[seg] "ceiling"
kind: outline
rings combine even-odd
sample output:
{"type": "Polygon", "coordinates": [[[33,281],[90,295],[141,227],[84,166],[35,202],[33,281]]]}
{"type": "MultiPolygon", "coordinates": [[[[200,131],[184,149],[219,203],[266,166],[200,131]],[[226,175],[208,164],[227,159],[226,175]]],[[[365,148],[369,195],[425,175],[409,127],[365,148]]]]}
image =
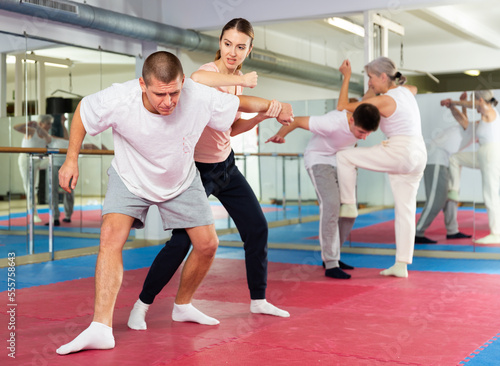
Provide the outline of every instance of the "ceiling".
{"type": "MultiPolygon", "coordinates": [[[[474,68],[486,71],[500,69],[500,7],[497,0],[471,0],[467,1],[423,0],[393,1],[394,7],[386,0],[352,0],[348,3],[336,1],[310,0],[305,8],[302,1],[276,0],[272,2],[260,0],[249,2],[241,0],[222,0],[211,2],[196,0],[188,0],[173,3],[162,0],[156,0],[163,10],[162,21],[174,26],[190,29],[196,29],[215,36],[219,35],[221,26],[233,17],[244,16],[252,22],[257,33],[265,38],[269,34],[281,34],[293,39],[297,42],[305,42],[330,49],[337,49],[344,44],[355,44],[359,49],[363,50],[363,39],[328,25],[323,19],[336,14],[363,26],[363,11],[369,7],[378,14],[403,26],[405,33],[403,37],[393,34],[389,37],[390,56],[411,69],[416,69],[436,74],[455,73],[474,68]],[[206,16],[214,12],[215,4],[219,4],[215,12],[218,16],[206,16]],[[185,10],[192,9],[195,3],[197,8],[196,12],[185,10]],[[454,52],[445,51],[455,46],[454,52]],[[267,7],[265,12],[261,10],[265,3],[267,7]],[[449,60],[442,59],[449,56],[449,60]]],[[[71,59],[76,63],[97,63],[122,64],[135,63],[134,58],[79,49],[71,49],[71,59]]],[[[52,57],[67,57],[69,50],[66,47],[38,50],[37,54],[52,57]]],[[[105,7],[99,0],[89,1],[90,6],[105,7]]],[[[142,5],[143,16],[147,16],[146,5],[142,5]]]]}

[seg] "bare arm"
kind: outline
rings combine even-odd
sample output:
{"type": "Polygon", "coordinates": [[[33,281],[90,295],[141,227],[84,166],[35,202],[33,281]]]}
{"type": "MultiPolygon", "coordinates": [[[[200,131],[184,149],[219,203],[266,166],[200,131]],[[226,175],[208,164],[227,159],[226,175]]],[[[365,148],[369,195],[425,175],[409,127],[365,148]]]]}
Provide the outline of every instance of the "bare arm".
{"type": "Polygon", "coordinates": [[[80,114],[80,109],[81,101],[77,107],[72,120],[69,142],[68,151],[67,149],[66,159],[63,165],[59,170],[59,178],[60,186],[67,192],[71,193],[71,190],[75,188],[79,177],[78,162],[78,157],[82,143],[85,137],[86,133],[80,114]]]}
{"type": "Polygon", "coordinates": [[[412,85],[405,85],[407,84],[403,85],[403,87],[407,88],[414,96],[417,95],[418,91],[418,88],[416,86],[412,85]]]}
{"type": "Polygon", "coordinates": [[[382,116],[386,117],[391,115],[395,111],[396,105],[392,97],[384,96],[376,96],[374,92],[370,89],[367,92],[361,101],[349,102],[348,91],[351,74],[351,65],[349,60],[344,60],[339,70],[344,77],[342,83],[337,106],[337,110],[341,111],[346,110],[352,113],[360,104],[367,103],[375,105],[379,110],[382,116]]]}
{"type": "Polygon", "coordinates": [[[36,126],[38,126],[37,122],[33,121],[31,121],[26,124],[27,123],[21,123],[14,126],[13,127],[14,130],[20,133],[27,135],[28,139],[32,137],[36,131],[36,126]]]}
{"type": "Polygon", "coordinates": [[[473,106],[472,102],[471,100],[467,100],[467,94],[468,93],[464,92],[460,95],[460,100],[456,101],[455,101],[449,98],[447,99],[441,100],[441,106],[447,106],[445,107],[456,106],[461,106],[464,113],[466,108],[472,108],[473,106]]]}
{"type": "Polygon", "coordinates": [[[271,118],[277,118],[280,113],[282,108],[281,103],[273,99],[269,108],[265,113],[260,113],[256,116],[250,119],[243,119],[241,118],[235,121],[231,127],[231,136],[235,136],[250,130],[256,126],[259,123],[266,119],[271,118]]]}
{"type": "Polygon", "coordinates": [[[460,100],[458,101],[451,101],[451,104],[454,106],[460,106],[464,108],[473,108],[472,101],[468,100],[460,100]]]}
{"type": "Polygon", "coordinates": [[[239,86],[253,88],[257,85],[258,74],[254,71],[243,75],[225,74],[213,71],[202,70],[198,70],[191,75],[191,79],[196,82],[212,87],[233,86],[239,86]]]}
{"type": "Polygon", "coordinates": [[[45,130],[42,128],[41,128],[39,124],[37,124],[36,131],[36,132],[40,138],[44,139],[47,144],[48,144],[51,142],[52,138],[50,134],[45,130]]]}
{"type": "Polygon", "coordinates": [[[341,111],[346,109],[352,113],[356,107],[361,103],[359,102],[349,103],[348,91],[351,74],[351,65],[349,60],[344,60],[339,69],[343,76],[343,79],[337,105],[337,110],[341,111]]]}
{"type": "Polygon", "coordinates": [[[460,101],[455,101],[455,102],[450,99],[445,99],[440,102],[441,106],[445,106],[445,107],[449,108],[453,116],[462,127],[465,131],[469,124],[467,113],[467,108],[463,105],[467,102],[466,98],[466,94],[463,93],[460,97],[460,101]],[[461,112],[456,106],[461,104],[462,108],[461,112]]]}
{"type": "Polygon", "coordinates": [[[465,109],[465,113],[461,111],[456,107],[454,105],[450,105],[449,108],[452,114],[457,121],[463,128],[465,130],[467,129],[469,122],[465,109]]]}
{"type": "MultiPolygon", "coordinates": [[[[239,111],[249,113],[261,113],[267,111],[271,105],[271,101],[259,97],[239,95],[240,96],[236,96],[240,99],[239,111]]],[[[286,125],[293,122],[293,113],[291,105],[287,103],[281,103],[281,111],[277,119],[281,123],[286,125]]]]}
{"type": "Polygon", "coordinates": [[[269,138],[266,143],[270,142],[277,143],[285,143],[285,137],[291,132],[297,128],[301,128],[305,130],[309,130],[309,123],[310,117],[306,116],[304,117],[298,117],[294,118],[294,120],[290,125],[281,127],[277,134],[269,138]]]}

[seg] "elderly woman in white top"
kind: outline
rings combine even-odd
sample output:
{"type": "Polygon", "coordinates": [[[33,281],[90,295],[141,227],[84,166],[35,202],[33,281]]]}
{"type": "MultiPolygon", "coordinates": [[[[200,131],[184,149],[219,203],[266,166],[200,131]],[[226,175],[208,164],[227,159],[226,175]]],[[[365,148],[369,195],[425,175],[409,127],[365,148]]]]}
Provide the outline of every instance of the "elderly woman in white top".
{"type": "Polygon", "coordinates": [[[388,173],[391,187],[394,196],[395,218],[396,261],[394,265],[379,273],[385,276],[408,277],[407,264],[412,264],[415,230],[416,197],[419,184],[426,164],[427,156],[425,145],[422,135],[420,115],[415,96],[417,92],[416,87],[403,85],[407,79],[398,72],[393,61],[385,57],[380,57],[367,64],[365,69],[369,77],[369,90],[361,102],[348,103],[348,88],[351,71],[350,63],[346,60],[340,70],[344,76],[337,109],[352,111],[361,103],[371,103],[379,109],[381,117],[380,128],[389,139],[375,146],[345,150],[337,153],[337,159],[341,204],[340,217],[357,217],[356,198],[356,168],[388,173]]]}
{"type": "Polygon", "coordinates": [[[453,101],[449,99],[443,100],[441,104],[449,108],[455,118],[465,130],[469,124],[466,108],[475,107],[482,118],[476,124],[476,136],[480,146],[477,152],[459,152],[450,157],[450,174],[448,198],[458,201],[459,195],[461,167],[479,168],[482,176],[482,186],[484,201],[488,214],[490,234],[474,242],[481,244],[495,244],[500,243],[500,198],[499,194],[500,186],[500,116],[495,107],[498,103],[493,94],[490,90],[474,91],[475,103],[466,99],[466,93],[462,94],[460,101],[453,101]],[[463,106],[461,111],[455,106],[463,106]]]}
{"type": "MultiPolygon", "coordinates": [[[[49,115],[41,115],[39,121],[40,122],[32,121],[25,123],[21,123],[13,126],[13,130],[24,134],[21,147],[26,148],[46,148],[52,139],[49,133],[53,120],[53,117],[49,115]]],[[[19,154],[18,162],[24,190],[29,200],[29,164],[29,154],[19,154]]],[[[39,176],[38,171],[44,168],[42,164],[42,159],[33,159],[34,179],[34,190],[38,185],[39,176]]],[[[37,212],[36,205],[33,208],[34,222],[39,223],[42,221],[39,217],[37,212]]]]}

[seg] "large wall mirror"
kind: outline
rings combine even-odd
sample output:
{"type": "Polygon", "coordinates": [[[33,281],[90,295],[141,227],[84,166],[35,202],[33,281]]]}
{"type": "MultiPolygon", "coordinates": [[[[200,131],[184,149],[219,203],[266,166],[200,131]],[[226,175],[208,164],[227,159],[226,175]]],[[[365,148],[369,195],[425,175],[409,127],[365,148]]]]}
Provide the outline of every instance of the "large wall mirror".
{"type": "MultiPolygon", "coordinates": [[[[48,147],[61,148],[67,147],[67,132],[71,127],[72,113],[83,96],[93,93],[116,82],[129,80],[135,78],[135,58],[96,50],[84,49],[7,34],[0,35],[6,70],[5,90],[7,109],[5,116],[0,119],[0,147],[34,147],[38,142],[45,143],[36,129],[42,128],[53,138],[48,147]]],[[[0,155],[2,165],[7,173],[0,178],[0,230],[9,237],[8,249],[16,251],[17,256],[49,252],[49,222],[48,157],[44,155],[33,155],[33,165],[34,191],[29,193],[29,154],[6,154],[0,155]],[[30,214],[33,214],[33,226],[30,230],[30,214]],[[34,246],[30,248],[29,241],[31,234],[34,246]]],[[[80,178],[72,198],[59,189],[53,191],[60,213],[53,212],[53,250],[58,251],[98,245],[102,203],[107,184],[107,171],[113,156],[105,155],[81,155],[80,157],[80,178]]],[[[106,131],[96,137],[86,136],[83,149],[113,149],[112,131],[106,131]]],[[[64,155],[53,155],[54,180],[61,164],[64,160],[64,155]]]]}
{"type": "MultiPolygon", "coordinates": [[[[44,115],[51,114],[53,121],[51,132],[59,136],[71,126],[72,112],[81,98],[117,82],[122,82],[137,77],[136,58],[95,49],[86,49],[0,32],[0,52],[6,77],[1,80],[8,109],[0,119],[0,146],[21,147],[24,136],[15,126],[36,122],[44,115]]],[[[431,9],[406,11],[399,9],[384,9],[381,14],[405,26],[418,26],[426,32],[410,32],[403,36],[391,34],[388,41],[389,57],[396,61],[420,91],[417,97],[422,118],[423,134],[430,151],[435,148],[436,142],[449,129],[456,129],[457,123],[448,109],[440,105],[441,100],[450,98],[456,101],[465,90],[469,98],[472,91],[492,88],[496,98],[500,98],[498,87],[498,72],[492,69],[491,63],[484,69],[481,77],[462,76],[462,70],[450,69],[450,62],[438,67],[438,83],[424,72],[415,71],[434,69],[435,60],[453,54],[466,59],[481,56],[487,60],[498,60],[484,36],[482,42],[474,42],[466,53],[456,34],[445,34],[442,46],[425,44],[426,40],[438,34],[439,22],[427,22],[431,17],[438,18],[438,10],[431,9]],[[413,60],[418,60],[418,65],[412,68],[413,60]]],[[[269,216],[269,221],[288,218],[279,212],[286,200],[291,206],[301,201],[303,216],[314,215],[307,209],[316,205],[315,193],[303,165],[302,157],[275,157],[274,153],[302,154],[310,137],[306,131],[296,131],[282,147],[263,143],[280,128],[275,123],[265,121],[259,128],[259,142],[252,142],[256,149],[248,152],[272,153],[268,157],[250,158],[240,165],[241,171],[248,170],[247,178],[263,204],[275,204],[276,216],[269,216]]],[[[313,20],[268,22],[255,25],[255,47],[337,68],[345,57],[353,61],[353,71],[361,75],[364,62],[364,38],[331,28],[318,14],[313,20]]],[[[80,181],[75,192],[74,209],[70,222],[64,222],[64,198],[61,194],[59,226],[55,227],[54,249],[59,251],[58,238],[73,236],[75,246],[96,245],[89,241],[97,238],[100,224],[100,211],[107,181],[106,172],[112,157],[82,155],[80,181]]],[[[356,230],[366,228],[375,231],[356,237],[353,233],[348,245],[376,249],[393,240],[392,214],[393,201],[387,177],[382,174],[359,170],[358,201],[377,225],[359,219],[356,230]],[[387,242],[382,243],[371,240],[378,237],[387,242]]],[[[7,173],[0,177],[0,230],[24,247],[29,233],[27,218],[30,209],[20,169],[20,154],[0,154],[0,162],[7,173]]],[[[302,85],[293,80],[284,80],[262,72],[259,87],[246,93],[271,98],[277,95],[293,104],[296,115],[323,114],[335,108],[338,90],[316,85],[302,85]]],[[[478,238],[488,233],[480,173],[477,169],[462,168],[458,213],[460,231],[478,238]]],[[[417,244],[415,250],[480,251],[485,247],[474,245],[472,239],[455,241],[447,240],[444,220],[441,212],[424,233],[439,244],[417,244]]],[[[44,169],[36,171],[39,181],[35,194],[40,221],[35,224],[34,232],[38,247],[35,252],[47,251],[47,207],[44,169]]],[[[187,76],[203,63],[211,61],[214,56],[178,49],[187,76]]],[[[113,149],[111,131],[94,138],[87,137],[85,143],[88,147],[113,149]]],[[[418,216],[432,193],[422,182],[418,195],[418,216]]],[[[358,144],[364,146],[380,143],[384,137],[379,131],[358,144]]],[[[206,33],[218,37],[221,27],[206,24],[206,33]]],[[[344,16],[359,25],[363,25],[363,14],[344,16]]],[[[152,43],[135,47],[144,51],[157,49],[157,45],[152,43]]],[[[467,112],[471,121],[479,119],[478,112],[471,108],[467,112]]],[[[463,149],[474,154],[479,147],[473,143],[463,149]]],[[[109,42],[124,42],[120,37],[111,36],[109,42]]],[[[179,25],[180,17],[171,23],[184,28],[198,28],[179,25]]],[[[378,40],[383,32],[375,28],[378,40]]],[[[378,48],[384,42],[376,42],[378,48]]]]}

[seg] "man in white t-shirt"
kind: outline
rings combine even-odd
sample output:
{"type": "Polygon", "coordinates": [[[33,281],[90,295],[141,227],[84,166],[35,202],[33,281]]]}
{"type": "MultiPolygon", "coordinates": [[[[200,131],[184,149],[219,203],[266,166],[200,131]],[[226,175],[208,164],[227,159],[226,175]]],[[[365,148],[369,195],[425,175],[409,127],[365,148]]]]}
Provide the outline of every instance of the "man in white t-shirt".
{"type": "MultiPolygon", "coordinates": [[[[174,305],[173,317],[179,321],[199,321],[201,317],[206,324],[217,324],[190,304],[194,293],[206,274],[214,258],[218,243],[210,207],[193,158],[194,147],[206,126],[222,131],[229,129],[237,112],[266,112],[272,101],[254,97],[229,95],[185,78],[180,61],[171,53],[160,51],[152,54],[145,61],[141,78],[121,84],[116,84],[102,91],[84,98],[77,107],[72,121],[67,159],[59,171],[59,181],[62,188],[68,192],[75,188],[78,178],[78,156],[85,134],[95,135],[111,127],[113,131],[115,156],[108,171],[109,179],[108,188],[104,202],[99,252],[96,265],[95,286],[95,303],[93,323],[71,342],[60,347],[56,352],[62,355],[87,349],[110,349],[116,346],[112,330],[113,310],[123,275],[122,250],[131,228],[143,228],[147,211],[151,205],[156,205],[160,212],[164,229],[185,228],[191,240],[193,249],[184,266],[181,281],[174,305]]],[[[290,104],[283,104],[277,120],[285,124],[294,120],[290,104]]]]}
{"type": "Polygon", "coordinates": [[[380,119],[380,114],[377,108],[370,104],[360,104],[353,113],[345,111],[332,111],[322,116],[296,117],[293,123],[288,126],[283,126],[276,135],[270,138],[267,142],[284,143],[286,135],[295,129],[300,128],[311,131],[313,135],[306,148],[304,155],[304,162],[316,192],[320,208],[320,218],[319,237],[322,258],[325,266],[325,276],[338,279],[350,279],[350,275],[342,270],[354,268],[340,261],[340,247],[347,237],[354,223],[354,218],[339,218],[340,203],[336,156],[337,151],[353,148],[359,139],[365,139],[372,132],[377,130],[380,119]]]}

